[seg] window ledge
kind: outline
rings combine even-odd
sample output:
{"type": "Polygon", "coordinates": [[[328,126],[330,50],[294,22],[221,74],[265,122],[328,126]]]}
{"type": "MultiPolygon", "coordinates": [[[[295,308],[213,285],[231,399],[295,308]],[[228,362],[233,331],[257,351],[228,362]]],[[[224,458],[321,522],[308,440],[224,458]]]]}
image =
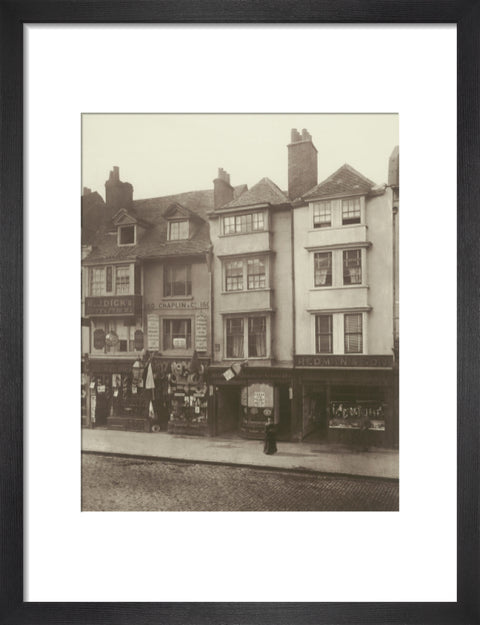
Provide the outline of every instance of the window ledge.
{"type": "Polygon", "coordinates": [[[243,289],[239,290],[221,291],[221,295],[229,295],[241,293],[252,293],[267,292],[271,292],[274,290],[271,288],[262,288],[258,289],[243,289]]]}
{"type": "Polygon", "coordinates": [[[369,289],[369,285],[362,284],[358,285],[354,285],[338,285],[319,287],[313,287],[309,290],[315,292],[313,291],[334,290],[340,290],[349,289],[347,290],[363,288],[364,289],[369,289]]]}
{"type": "Polygon", "coordinates": [[[248,232],[244,232],[227,234],[220,234],[219,233],[218,238],[227,238],[232,237],[249,235],[256,234],[260,234],[269,233],[270,231],[266,229],[263,230],[256,230],[248,232]]]}
{"type": "Polygon", "coordinates": [[[163,295],[162,300],[170,301],[175,300],[183,300],[187,301],[192,300],[195,298],[191,295],[189,296],[185,296],[179,295],[177,296],[164,296],[163,295]]]}

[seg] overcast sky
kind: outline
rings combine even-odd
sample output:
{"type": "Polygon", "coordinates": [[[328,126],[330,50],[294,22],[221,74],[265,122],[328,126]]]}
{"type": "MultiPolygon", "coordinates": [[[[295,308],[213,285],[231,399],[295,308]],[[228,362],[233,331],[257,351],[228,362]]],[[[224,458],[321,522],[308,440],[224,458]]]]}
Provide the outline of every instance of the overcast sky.
{"type": "Polygon", "coordinates": [[[134,199],[162,196],[188,191],[212,188],[219,166],[230,174],[232,186],[246,183],[250,187],[264,177],[270,177],[282,190],[287,190],[287,145],[290,141],[290,128],[308,129],[318,152],[318,182],[322,181],[344,163],[348,163],[376,183],[387,183],[389,155],[398,143],[398,114],[315,114],[211,115],[123,114],[85,114],[82,118],[82,185],[105,196],[104,184],[112,167],[119,166],[121,180],[132,183],[134,190],[134,199]]]}

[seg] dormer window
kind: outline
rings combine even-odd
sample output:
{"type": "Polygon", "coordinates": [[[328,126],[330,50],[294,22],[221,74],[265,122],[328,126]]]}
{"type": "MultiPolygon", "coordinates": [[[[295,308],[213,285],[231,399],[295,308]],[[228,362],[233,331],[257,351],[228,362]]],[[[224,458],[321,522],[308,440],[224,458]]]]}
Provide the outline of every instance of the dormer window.
{"type": "Polygon", "coordinates": [[[135,245],[135,225],[125,225],[127,226],[122,226],[118,228],[118,245],[135,245]]]}
{"type": "Polygon", "coordinates": [[[183,240],[188,239],[189,235],[189,224],[188,220],[176,220],[169,222],[168,239],[169,241],[178,240],[183,240]]]}

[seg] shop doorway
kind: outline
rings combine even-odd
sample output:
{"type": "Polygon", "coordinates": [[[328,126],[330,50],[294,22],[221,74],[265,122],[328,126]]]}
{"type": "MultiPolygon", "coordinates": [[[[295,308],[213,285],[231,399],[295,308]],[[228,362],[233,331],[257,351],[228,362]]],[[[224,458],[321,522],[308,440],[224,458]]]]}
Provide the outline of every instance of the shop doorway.
{"type": "Polygon", "coordinates": [[[326,391],[317,387],[306,387],[304,390],[303,413],[303,438],[312,441],[325,441],[328,437],[328,422],[327,399],[326,391]]]}
{"type": "Polygon", "coordinates": [[[279,405],[278,410],[278,439],[289,440],[291,435],[291,402],[289,389],[289,385],[278,385],[278,401],[279,405]]]}
{"type": "Polygon", "coordinates": [[[226,388],[219,387],[216,396],[216,434],[219,435],[230,433],[238,433],[239,428],[240,412],[241,407],[240,402],[240,388],[232,387],[226,388]]]}

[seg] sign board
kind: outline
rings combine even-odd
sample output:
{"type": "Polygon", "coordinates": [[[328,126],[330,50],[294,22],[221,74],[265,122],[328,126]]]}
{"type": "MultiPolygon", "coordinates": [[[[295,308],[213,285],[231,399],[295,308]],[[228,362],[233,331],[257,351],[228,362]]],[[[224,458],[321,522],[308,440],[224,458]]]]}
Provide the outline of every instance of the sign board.
{"type": "Polygon", "coordinates": [[[141,295],[131,295],[118,297],[114,296],[108,296],[100,297],[94,296],[85,298],[85,316],[116,315],[127,315],[131,316],[141,314],[141,295]]]}
{"type": "Polygon", "coordinates": [[[266,403],[265,404],[266,400],[265,392],[261,391],[257,391],[253,393],[253,406],[256,407],[265,407],[266,403]]]}
{"type": "Polygon", "coordinates": [[[228,381],[235,377],[235,375],[231,368],[229,368],[221,375],[228,381]]]}
{"type": "Polygon", "coordinates": [[[148,314],[147,317],[147,349],[154,351],[159,351],[160,347],[160,327],[159,316],[155,314],[148,314]]]}
{"type": "Polygon", "coordinates": [[[300,367],[347,367],[378,368],[393,368],[393,356],[387,355],[354,355],[348,354],[346,355],[332,355],[328,356],[318,355],[295,355],[295,366],[300,367]]]}
{"type": "Polygon", "coordinates": [[[184,338],[173,338],[173,347],[176,349],[186,349],[186,339],[184,338]]]}
{"type": "Polygon", "coordinates": [[[134,346],[136,351],[141,351],[144,347],[144,335],[142,330],[138,329],[137,329],[134,334],[134,346]]]}
{"type": "Polygon", "coordinates": [[[207,352],[207,316],[202,314],[195,317],[195,350],[198,352],[207,352]]]}

